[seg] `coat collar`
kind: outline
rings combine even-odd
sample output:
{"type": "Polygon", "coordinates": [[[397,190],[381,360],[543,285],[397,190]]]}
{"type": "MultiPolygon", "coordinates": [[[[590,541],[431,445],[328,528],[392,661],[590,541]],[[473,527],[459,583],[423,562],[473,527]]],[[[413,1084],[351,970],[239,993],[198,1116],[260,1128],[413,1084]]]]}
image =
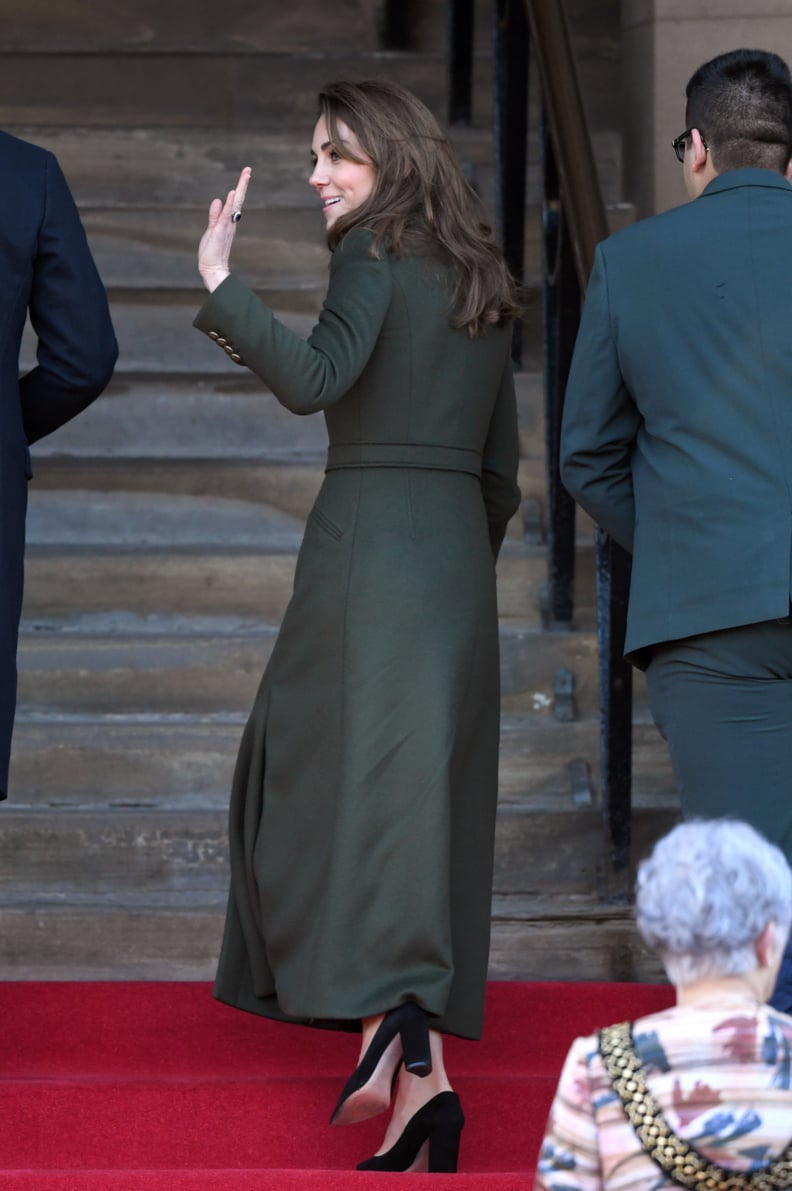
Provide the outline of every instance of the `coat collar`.
{"type": "Polygon", "coordinates": [[[773,170],[758,168],[729,170],[717,176],[708,184],[699,197],[704,198],[723,191],[746,186],[757,186],[783,189],[792,193],[792,187],[783,175],[773,170]]]}

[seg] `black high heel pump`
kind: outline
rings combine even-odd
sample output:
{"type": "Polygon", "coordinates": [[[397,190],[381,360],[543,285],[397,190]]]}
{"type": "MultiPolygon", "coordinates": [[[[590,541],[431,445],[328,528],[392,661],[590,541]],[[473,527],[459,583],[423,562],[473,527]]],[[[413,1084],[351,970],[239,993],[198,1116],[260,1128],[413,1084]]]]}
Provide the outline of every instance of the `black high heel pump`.
{"type": "Polygon", "coordinates": [[[330,1124],[350,1124],[365,1120],[384,1111],[390,1103],[393,1080],[401,1059],[410,1073],[423,1078],[431,1073],[432,1067],[427,1014],[414,1002],[406,1002],[385,1014],[360,1063],[347,1082],[330,1119],[330,1124]],[[398,1036],[401,1043],[401,1055],[397,1050],[394,1067],[382,1062],[386,1051],[398,1036]]]}
{"type": "Polygon", "coordinates": [[[421,1107],[411,1118],[395,1145],[384,1154],[374,1156],[358,1164],[356,1169],[383,1172],[402,1172],[425,1169],[432,1173],[456,1173],[461,1132],[464,1125],[464,1117],[457,1093],[446,1091],[438,1094],[421,1107]],[[428,1166],[423,1166],[423,1148],[428,1144],[428,1166]]]}

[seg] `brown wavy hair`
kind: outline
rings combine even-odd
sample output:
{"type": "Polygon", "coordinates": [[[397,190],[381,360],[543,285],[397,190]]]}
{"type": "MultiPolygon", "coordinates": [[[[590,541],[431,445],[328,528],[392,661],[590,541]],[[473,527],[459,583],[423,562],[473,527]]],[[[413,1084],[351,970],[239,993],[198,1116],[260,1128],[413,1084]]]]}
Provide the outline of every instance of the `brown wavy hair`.
{"type": "Polygon", "coordinates": [[[433,255],[450,264],[455,274],[452,325],[466,329],[472,338],[487,325],[506,323],[520,314],[517,287],[495,242],[481,202],[465,179],[449,143],[429,109],[409,91],[389,81],[338,82],[327,86],[319,93],[319,113],[325,119],[332,144],[341,156],[354,161],[369,160],[377,173],[371,195],[355,210],[338,218],[328,231],[328,245],[332,251],[351,228],[361,226],[373,231],[375,255],[383,249],[398,257],[405,255],[433,255]],[[365,156],[363,160],[340,135],[339,121],[352,130],[365,156]]]}

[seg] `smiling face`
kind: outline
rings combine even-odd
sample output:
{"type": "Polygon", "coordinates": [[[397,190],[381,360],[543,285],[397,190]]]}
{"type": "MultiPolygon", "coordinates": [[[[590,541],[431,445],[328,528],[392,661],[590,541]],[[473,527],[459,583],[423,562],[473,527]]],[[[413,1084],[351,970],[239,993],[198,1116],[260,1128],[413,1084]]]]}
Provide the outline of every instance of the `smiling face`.
{"type": "Polygon", "coordinates": [[[343,214],[348,214],[360,207],[372,193],[376,179],[375,167],[362,150],[355,134],[340,120],[335,121],[339,144],[331,141],[324,116],[320,116],[315,127],[311,151],[311,158],[314,165],[309,181],[320,196],[328,229],[343,214]],[[355,161],[344,155],[348,152],[363,160],[355,161]]]}

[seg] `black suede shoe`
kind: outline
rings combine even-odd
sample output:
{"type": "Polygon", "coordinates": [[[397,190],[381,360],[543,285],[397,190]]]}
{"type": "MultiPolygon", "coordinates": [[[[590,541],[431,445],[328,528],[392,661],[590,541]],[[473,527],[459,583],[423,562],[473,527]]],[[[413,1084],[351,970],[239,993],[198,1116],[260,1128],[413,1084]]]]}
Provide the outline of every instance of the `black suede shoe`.
{"type": "Polygon", "coordinates": [[[401,1060],[409,1073],[422,1077],[428,1075],[432,1069],[427,1013],[414,1002],[406,1002],[385,1014],[360,1063],[347,1082],[330,1119],[330,1124],[349,1124],[368,1119],[386,1109],[390,1102],[394,1076],[401,1060]]]}
{"type": "Polygon", "coordinates": [[[374,1156],[358,1164],[356,1169],[385,1172],[403,1172],[411,1170],[427,1170],[432,1173],[456,1173],[461,1132],[464,1125],[464,1117],[457,1093],[446,1091],[435,1096],[413,1115],[395,1145],[384,1154],[374,1156]],[[428,1145],[428,1152],[424,1160],[422,1150],[428,1145]]]}

